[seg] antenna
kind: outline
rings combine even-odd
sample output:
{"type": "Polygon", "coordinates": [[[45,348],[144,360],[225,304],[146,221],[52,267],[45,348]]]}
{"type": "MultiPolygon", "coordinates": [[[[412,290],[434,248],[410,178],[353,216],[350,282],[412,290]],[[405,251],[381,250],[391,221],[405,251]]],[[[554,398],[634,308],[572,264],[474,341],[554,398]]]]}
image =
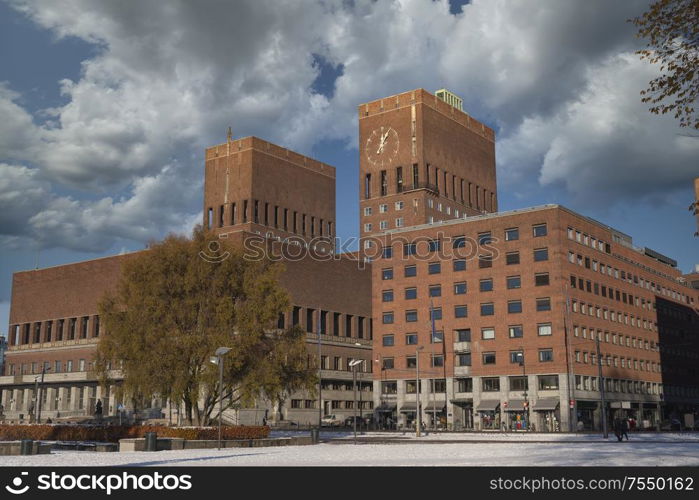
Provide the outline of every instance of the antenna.
{"type": "Polygon", "coordinates": [[[227,130],[227,140],[229,143],[232,139],[232,128],[229,126],[227,130]]]}

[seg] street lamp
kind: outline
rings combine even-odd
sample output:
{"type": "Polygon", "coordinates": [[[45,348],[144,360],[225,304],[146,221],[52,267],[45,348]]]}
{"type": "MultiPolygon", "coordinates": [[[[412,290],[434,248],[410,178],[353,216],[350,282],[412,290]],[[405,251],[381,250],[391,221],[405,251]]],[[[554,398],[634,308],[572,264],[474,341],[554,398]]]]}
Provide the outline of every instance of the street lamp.
{"type": "MultiPolygon", "coordinates": [[[[362,386],[362,382],[360,379],[359,384],[359,411],[360,429],[361,432],[361,426],[363,421],[362,408],[363,390],[362,386]]],[[[359,342],[355,342],[354,346],[360,347],[363,345],[359,342]]]]}
{"type": "Polygon", "coordinates": [[[416,348],[416,408],[417,412],[416,419],[416,437],[421,437],[421,419],[420,396],[420,387],[419,364],[419,351],[423,350],[425,346],[420,346],[416,348]]]}
{"type": "Polygon", "coordinates": [[[352,368],[353,378],[354,405],[354,417],[353,421],[354,439],[354,444],[357,445],[357,394],[356,373],[358,365],[365,361],[362,359],[355,359],[349,362],[349,366],[352,368]]]}
{"type": "Polygon", "coordinates": [[[210,358],[210,360],[213,364],[217,364],[219,368],[219,385],[220,395],[218,425],[218,450],[221,450],[222,432],[222,424],[223,402],[223,356],[229,352],[232,348],[224,347],[219,347],[215,352],[215,356],[210,358]]]}
{"type": "Polygon", "coordinates": [[[528,380],[526,374],[526,369],[524,355],[524,349],[520,346],[521,351],[520,354],[520,365],[523,371],[522,371],[524,379],[524,394],[523,392],[524,399],[524,403],[526,418],[526,429],[529,430],[531,424],[529,414],[528,391],[528,380]]]}

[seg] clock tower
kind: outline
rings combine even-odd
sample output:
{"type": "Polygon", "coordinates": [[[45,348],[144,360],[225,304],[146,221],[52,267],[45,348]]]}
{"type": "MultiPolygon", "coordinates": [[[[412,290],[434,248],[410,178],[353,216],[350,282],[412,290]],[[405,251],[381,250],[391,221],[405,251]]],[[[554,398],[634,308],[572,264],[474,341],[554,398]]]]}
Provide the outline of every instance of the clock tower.
{"type": "Polygon", "coordinates": [[[392,230],[497,211],[497,197],[494,142],[495,138],[493,130],[461,111],[461,99],[445,89],[438,90],[435,96],[422,88],[359,105],[360,197],[360,247],[368,257],[373,254],[372,246],[377,244],[369,237],[392,230]]]}

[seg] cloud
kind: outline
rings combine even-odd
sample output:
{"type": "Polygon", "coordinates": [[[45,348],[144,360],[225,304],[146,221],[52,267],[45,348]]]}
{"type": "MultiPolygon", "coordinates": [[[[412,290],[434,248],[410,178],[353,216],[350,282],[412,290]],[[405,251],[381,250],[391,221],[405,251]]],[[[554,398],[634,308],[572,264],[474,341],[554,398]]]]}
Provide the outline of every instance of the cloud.
{"type": "MultiPolygon", "coordinates": [[[[638,94],[656,70],[630,55],[638,43],[627,20],[645,10],[648,1],[611,2],[594,0],[584,2],[473,0],[456,15],[450,14],[448,1],[242,1],[94,2],[87,0],[13,0],[12,5],[38,25],[62,37],[77,37],[96,45],[95,54],[83,62],[80,78],[59,82],[66,104],[33,117],[22,108],[20,92],[0,85],[0,114],[11,118],[0,122],[0,158],[31,192],[23,206],[0,216],[3,238],[30,237],[42,245],[99,251],[121,239],[143,242],[199,220],[203,148],[222,141],[230,124],[236,136],[257,135],[307,154],[321,139],[338,139],[355,148],[357,139],[357,104],[417,87],[433,90],[444,85],[464,97],[466,111],[497,128],[499,183],[507,189],[530,186],[560,190],[592,206],[594,196],[603,194],[609,202],[653,197],[684,182],[690,173],[695,145],[678,137],[674,121],[650,115],[638,101],[638,94]],[[321,68],[317,61],[343,70],[331,73],[334,80],[318,85],[321,68]]],[[[16,196],[17,188],[0,183],[0,204],[16,196]]]]}

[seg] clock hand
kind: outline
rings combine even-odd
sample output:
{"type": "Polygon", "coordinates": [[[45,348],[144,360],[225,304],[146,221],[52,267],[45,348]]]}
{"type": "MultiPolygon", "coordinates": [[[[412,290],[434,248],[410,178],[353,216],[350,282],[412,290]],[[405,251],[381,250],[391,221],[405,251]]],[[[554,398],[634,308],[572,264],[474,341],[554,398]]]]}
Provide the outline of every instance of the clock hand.
{"type": "Polygon", "coordinates": [[[388,134],[388,132],[382,134],[380,141],[379,147],[378,148],[376,154],[378,154],[382,152],[384,148],[386,139],[388,134]]]}

